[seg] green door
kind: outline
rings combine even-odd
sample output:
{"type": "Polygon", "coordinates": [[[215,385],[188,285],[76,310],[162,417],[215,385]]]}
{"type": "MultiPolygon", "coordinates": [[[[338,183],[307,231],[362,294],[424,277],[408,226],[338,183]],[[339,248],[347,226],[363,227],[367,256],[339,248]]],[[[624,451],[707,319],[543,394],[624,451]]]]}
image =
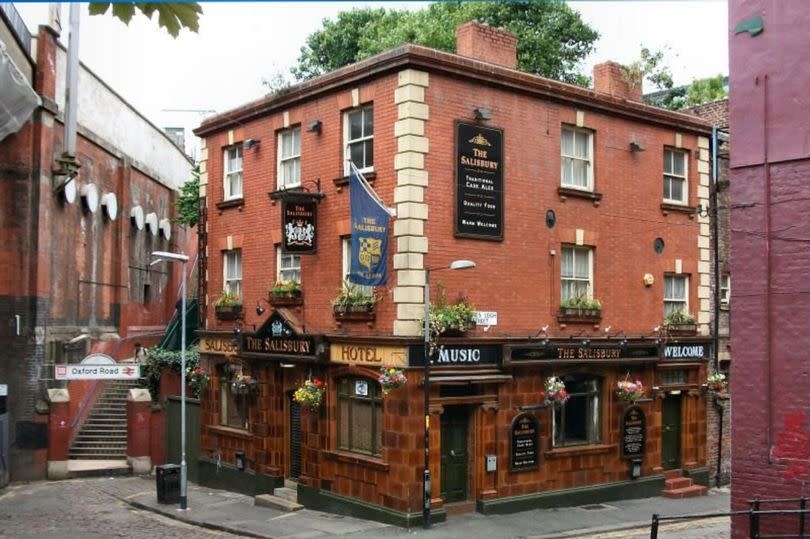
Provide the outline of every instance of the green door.
{"type": "Polygon", "coordinates": [[[663,401],[662,410],[662,465],[664,469],[674,469],[680,467],[681,425],[681,395],[667,395],[663,401]]]}
{"type": "Polygon", "coordinates": [[[466,407],[447,407],[441,417],[441,495],[445,503],[466,501],[468,493],[468,456],[467,447],[468,425],[468,415],[466,407]]]}
{"type": "MultiPolygon", "coordinates": [[[[186,399],[186,458],[188,481],[198,482],[198,464],[200,441],[200,422],[199,401],[195,399],[186,399]]],[[[180,464],[181,460],[181,400],[176,397],[168,397],[166,404],[166,463],[180,464]]]]}

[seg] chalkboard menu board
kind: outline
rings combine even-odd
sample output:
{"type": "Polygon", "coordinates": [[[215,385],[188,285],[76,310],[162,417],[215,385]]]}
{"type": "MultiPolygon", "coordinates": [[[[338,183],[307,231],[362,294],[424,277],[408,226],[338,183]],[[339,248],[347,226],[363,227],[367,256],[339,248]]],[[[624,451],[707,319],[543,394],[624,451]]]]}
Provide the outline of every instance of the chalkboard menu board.
{"type": "Polygon", "coordinates": [[[514,472],[537,469],[539,463],[538,439],[539,431],[539,427],[538,420],[532,415],[526,413],[516,416],[512,423],[511,436],[510,471],[514,472]]]}
{"type": "Polygon", "coordinates": [[[493,240],[503,240],[503,216],[504,212],[503,199],[504,182],[503,161],[503,131],[474,124],[457,123],[456,155],[456,236],[493,240]]]}
{"type": "Polygon", "coordinates": [[[632,406],[624,411],[621,422],[621,444],[622,458],[633,459],[643,458],[646,439],[646,422],[644,413],[639,406],[632,406]]]}

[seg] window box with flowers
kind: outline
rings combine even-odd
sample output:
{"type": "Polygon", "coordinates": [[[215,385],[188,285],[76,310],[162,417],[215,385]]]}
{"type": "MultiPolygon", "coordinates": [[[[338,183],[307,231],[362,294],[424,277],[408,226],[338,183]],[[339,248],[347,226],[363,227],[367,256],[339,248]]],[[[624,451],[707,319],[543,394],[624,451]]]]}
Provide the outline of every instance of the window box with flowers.
{"type": "Polygon", "coordinates": [[[469,330],[475,326],[475,311],[466,298],[460,296],[456,303],[450,304],[446,302],[443,294],[440,294],[438,302],[434,305],[430,305],[430,331],[435,336],[442,336],[449,337],[462,336],[469,330]]]}
{"type": "Polygon", "coordinates": [[[340,294],[332,300],[334,318],[339,321],[370,321],[375,319],[375,306],[379,298],[374,292],[366,287],[362,287],[348,282],[340,289],[340,294]]]}
{"type": "Polygon", "coordinates": [[[384,366],[380,369],[380,373],[378,380],[381,386],[384,395],[387,395],[393,391],[402,387],[407,383],[407,378],[402,369],[392,366],[384,366]]]}
{"type": "Polygon", "coordinates": [[[275,306],[282,306],[301,305],[303,302],[301,282],[294,280],[288,281],[277,281],[269,291],[269,303],[275,306]]]}
{"type": "Polygon", "coordinates": [[[543,397],[545,405],[551,407],[561,407],[567,402],[570,397],[565,388],[565,384],[558,376],[552,376],[547,378],[544,387],[543,397]]]}
{"type": "Polygon", "coordinates": [[[311,410],[317,410],[321,405],[326,389],[325,384],[317,378],[306,380],[295,392],[293,396],[293,400],[300,405],[311,410]]]}
{"type": "Polygon", "coordinates": [[[241,317],[243,306],[241,297],[229,292],[224,292],[217,300],[214,305],[216,318],[220,320],[235,320],[241,317]]]}
{"type": "Polygon", "coordinates": [[[231,392],[236,395],[243,395],[254,396],[258,391],[258,381],[250,375],[239,373],[240,374],[235,374],[230,384],[231,392]]]}
{"type": "Polygon", "coordinates": [[[673,311],[666,316],[663,322],[663,326],[669,336],[693,336],[697,334],[697,326],[695,318],[690,314],[684,311],[673,311]]]}
{"type": "Polygon", "coordinates": [[[558,316],[558,321],[562,323],[598,323],[601,319],[601,305],[600,300],[582,296],[575,298],[569,298],[561,302],[560,310],[558,316]]]}

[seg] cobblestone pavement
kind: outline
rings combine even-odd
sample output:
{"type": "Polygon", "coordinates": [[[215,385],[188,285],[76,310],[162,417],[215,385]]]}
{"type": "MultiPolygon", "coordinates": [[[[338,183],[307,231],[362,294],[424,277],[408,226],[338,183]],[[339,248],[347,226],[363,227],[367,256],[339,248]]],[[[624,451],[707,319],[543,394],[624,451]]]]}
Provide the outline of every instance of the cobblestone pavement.
{"type": "Polygon", "coordinates": [[[191,539],[231,539],[239,536],[190,525],[146,511],[136,510],[102,490],[103,480],[95,479],[77,479],[61,481],[13,484],[0,493],[0,538],[29,539],[104,539],[121,537],[136,539],[191,539]]]}

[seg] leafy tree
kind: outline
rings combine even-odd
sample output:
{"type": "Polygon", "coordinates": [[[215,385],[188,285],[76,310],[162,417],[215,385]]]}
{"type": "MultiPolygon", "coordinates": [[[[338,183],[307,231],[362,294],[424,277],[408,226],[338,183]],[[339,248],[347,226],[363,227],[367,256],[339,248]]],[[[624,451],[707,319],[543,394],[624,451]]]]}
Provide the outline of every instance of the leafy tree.
{"type": "Polygon", "coordinates": [[[192,178],[186,182],[181,187],[181,193],[175,203],[178,216],[173,221],[185,226],[192,227],[197,224],[199,216],[199,192],[200,166],[198,162],[192,170],[192,178]]]}
{"type": "Polygon", "coordinates": [[[154,2],[90,2],[89,7],[90,15],[104,15],[112,4],[112,15],[128,25],[136,10],[151,19],[153,14],[157,12],[159,26],[164,27],[171,36],[177,38],[182,27],[196,33],[199,29],[199,16],[203,12],[198,2],[178,2],[174,3],[154,2]]]}
{"type": "Polygon", "coordinates": [[[641,46],[640,59],[635,61],[630,64],[623,67],[623,75],[626,81],[631,84],[637,81],[645,79],[651,82],[656,88],[668,90],[672,89],[674,84],[672,75],[670,69],[664,63],[664,50],[652,52],[647,47],[641,46]]]}
{"type": "Polygon", "coordinates": [[[582,85],[589,84],[589,78],[577,72],[578,65],[593,49],[599,35],[582,20],[579,13],[560,2],[469,2],[452,1],[433,3],[423,10],[415,11],[362,8],[339,13],[336,20],[323,19],[323,28],[309,35],[292,72],[298,81],[319,75],[406,43],[412,43],[450,52],[455,52],[455,33],[458,26],[472,20],[508,30],[517,36],[518,68],[523,71],[582,85]]]}
{"type": "Polygon", "coordinates": [[[684,106],[688,107],[710,102],[728,97],[725,78],[721,73],[714,77],[694,80],[690,86],[686,89],[686,101],[684,106]]]}

